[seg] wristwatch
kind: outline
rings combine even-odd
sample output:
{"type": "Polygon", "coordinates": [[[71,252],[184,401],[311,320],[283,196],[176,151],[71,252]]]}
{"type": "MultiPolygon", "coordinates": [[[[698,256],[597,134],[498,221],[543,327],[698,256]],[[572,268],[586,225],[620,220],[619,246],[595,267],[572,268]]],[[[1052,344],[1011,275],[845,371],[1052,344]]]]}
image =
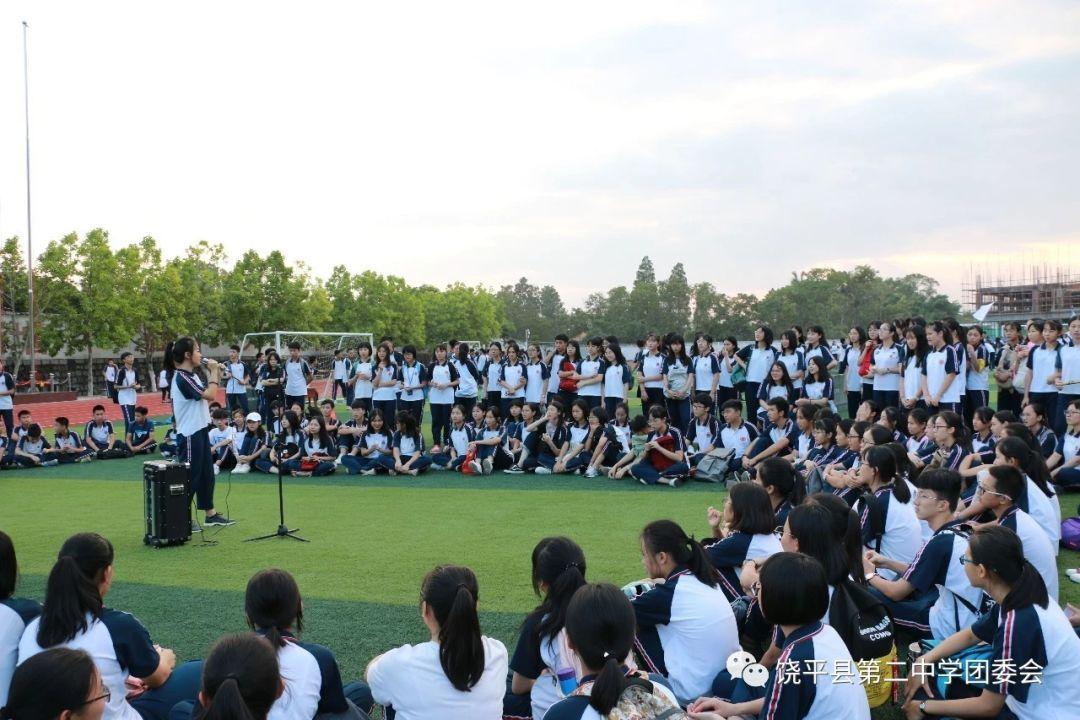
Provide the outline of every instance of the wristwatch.
{"type": "Polygon", "coordinates": [[[926,713],[926,701],[921,701],[918,707],[919,711],[919,712],[925,715],[926,713]]]}

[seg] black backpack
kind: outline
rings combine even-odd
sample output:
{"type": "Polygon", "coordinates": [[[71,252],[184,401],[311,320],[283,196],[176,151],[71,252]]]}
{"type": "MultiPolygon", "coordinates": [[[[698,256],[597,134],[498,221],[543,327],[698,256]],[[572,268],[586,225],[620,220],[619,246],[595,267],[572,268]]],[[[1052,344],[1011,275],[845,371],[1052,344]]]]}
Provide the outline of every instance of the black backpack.
{"type": "Polygon", "coordinates": [[[835,587],[829,610],[829,623],[842,638],[855,661],[877,659],[889,655],[895,644],[895,630],[892,617],[883,602],[865,588],[850,580],[845,580],[835,587]]]}
{"type": "Polygon", "coordinates": [[[863,529],[862,538],[864,544],[880,553],[882,538],[886,528],[886,513],[885,506],[872,491],[867,490],[857,495],[858,500],[862,502],[863,507],[862,512],[868,513],[867,522],[863,529]]]}

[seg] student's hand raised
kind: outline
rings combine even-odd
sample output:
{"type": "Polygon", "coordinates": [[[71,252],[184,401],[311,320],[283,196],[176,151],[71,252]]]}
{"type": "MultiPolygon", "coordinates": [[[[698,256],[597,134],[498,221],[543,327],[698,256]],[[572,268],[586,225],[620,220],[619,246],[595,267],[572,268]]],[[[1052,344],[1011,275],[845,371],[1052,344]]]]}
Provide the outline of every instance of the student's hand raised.
{"type": "Polygon", "coordinates": [[[707,519],[709,526],[715,530],[719,528],[723,520],[722,512],[713,506],[709,506],[707,509],[707,519]]]}

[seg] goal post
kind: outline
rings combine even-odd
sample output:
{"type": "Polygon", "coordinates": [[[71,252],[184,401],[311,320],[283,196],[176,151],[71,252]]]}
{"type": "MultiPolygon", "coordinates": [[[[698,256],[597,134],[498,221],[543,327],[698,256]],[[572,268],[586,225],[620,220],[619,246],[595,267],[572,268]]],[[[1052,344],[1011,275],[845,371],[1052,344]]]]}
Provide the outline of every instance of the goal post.
{"type": "Polygon", "coordinates": [[[273,348],[284,362],[287,358],[289,345],[297,341],[301,346],[301,356],[312,364],[313,378],[309,385],[309,397],[315,390],[319,398],[332,396],[333,380],[333,357],[336,350],[355,347],[364,340],[373,345],[374,335],[369,332],[326,332],[275,330],[266,332],[249,333],[244,335],[240,343],[240,357],[242,361],[246,355],[253,359],[259,352],[273,348]]]}

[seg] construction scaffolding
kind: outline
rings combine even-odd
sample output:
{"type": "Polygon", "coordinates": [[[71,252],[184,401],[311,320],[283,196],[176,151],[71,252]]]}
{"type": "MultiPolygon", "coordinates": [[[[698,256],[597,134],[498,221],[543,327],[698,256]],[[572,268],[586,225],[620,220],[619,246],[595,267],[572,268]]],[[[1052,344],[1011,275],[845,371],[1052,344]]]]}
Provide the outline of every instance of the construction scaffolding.
{"type": "Polygon", "coordinates": [[[974,275],[974,283],[963,286],[964,300],[967,307],[973,309],[992,303],[993,306],[984,321],[986,325],[1000,324],[1011,321],[1025,322],[1033,318],[1065,320],[1080,311],[1080,274],[1073,273],[1067,268],[1051,268],[1034,266],[1023,270],[1019,278],[1013,276],[988,278],[980,274],[974,275]]]}

